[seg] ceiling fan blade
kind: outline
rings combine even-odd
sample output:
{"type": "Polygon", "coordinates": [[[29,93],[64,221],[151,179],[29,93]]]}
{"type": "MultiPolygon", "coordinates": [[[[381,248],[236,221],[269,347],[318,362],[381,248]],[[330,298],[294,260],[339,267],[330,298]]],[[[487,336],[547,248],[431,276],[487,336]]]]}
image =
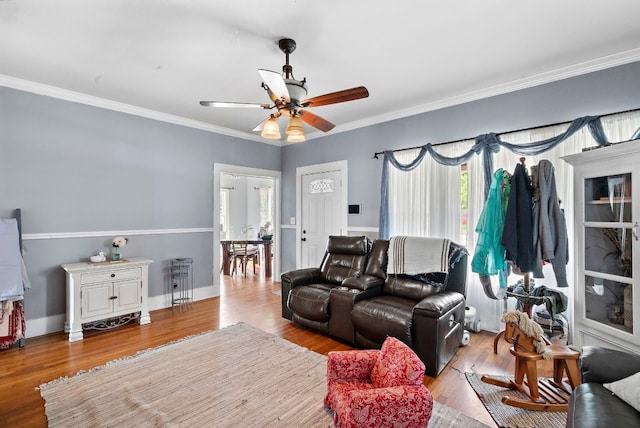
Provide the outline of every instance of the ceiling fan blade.
{"type": "Polygon", "coordinates": [[[276,113],[275,113],[266,118],[251,131],[255,132],[262,131],[267,121],[272,118],[276,119],[280,117],[282,113],[278,112],[276,113]]]}
{"type": "Polygon", "coordinates": [[[265,83],[268,87],[279,99],[283,99],[287,102],[290,102],[290,95],[284,80],[281,74],[273,71],[262,69],[257,70],[265,83]]]}
{"type": "Polygon", "coordinates": [[[211,107],[219,107],[242,108],[262,108],[267,110],[274,107],[270,104],[246,103],[237,103],[229,101],[200,101],[200,106],[211,107]]]}
{"type": "Polygon", "coordinates": [[[328,132],[336,126],[334,124],[321,117],[310,112],[303,110],[299,110],[299,116],[302,121],[324,132],[328,132]]]}
{"type": "Polygon", "coordinates": [[[344,102],[369,97],[369,91],[363,86],[353,88],[322,95],[305,100],[300,104],[304,107],[315,107],[344,102]]]}
{"type": "Polygon", "coordinates": [[[267,93],[270,98],[274,104],[275,105],[277,106],[278,105],[282,102],[280,98],[265,84],[263,86],[267,93]]]}
{"type": "Polygon", "coordinates": [[[208,101],[199,101],[202,106],[216,107],[239,108],[258,108],[269,109],[273,107],[269,104],[248,103],[234,102],[209,101],[208,101]]]}

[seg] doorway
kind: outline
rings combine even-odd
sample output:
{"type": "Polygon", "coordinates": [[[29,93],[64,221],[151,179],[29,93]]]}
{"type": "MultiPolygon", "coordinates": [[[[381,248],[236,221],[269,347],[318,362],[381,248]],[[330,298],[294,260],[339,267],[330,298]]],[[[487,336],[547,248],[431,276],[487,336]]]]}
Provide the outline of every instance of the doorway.
{"type": "Polygon", "coordinates": [[[296,228],[296,262],[297,268],[316,267],[320,265],[326,248],[328,237],[332,235],[343,235],[347,234],[348,219],[347,200],[347,160],[296,168],[297,177],[296,184],[298,197],[296,203],[297,218],[300,220],[296,228]]]}
{"type": "Polygon", "coordinates": [[[272,278],[278,278],[280,274],[280,188],[281,172],[277,171],[215,163],[213,178],[213,243],[214,249],[213,272],[215,295],[220,295],[220,276],[221,266],[220,262],[221,246],[220,241],[224,239],[257,239],[258,234],[271,234],[273,242],[272,250],[273,255],[272,278]]]}

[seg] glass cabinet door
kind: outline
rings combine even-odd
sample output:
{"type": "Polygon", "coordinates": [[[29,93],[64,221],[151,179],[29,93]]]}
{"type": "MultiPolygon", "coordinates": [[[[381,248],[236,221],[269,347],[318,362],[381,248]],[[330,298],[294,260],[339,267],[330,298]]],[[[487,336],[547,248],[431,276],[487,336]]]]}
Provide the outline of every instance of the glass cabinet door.
{"type": "Polygon", "coordinates": [[[632,206],[631,193],[632,173],[621,174],[584,179],[585,204],[584,209],[585,223],[584,238],[584,271],[585,275],[584,302],[585,318],[614,328],[633,333],[632,283],[634,274],[632,260],[632,239],[636,239],[636,225],[632,221],[632,206]]]}

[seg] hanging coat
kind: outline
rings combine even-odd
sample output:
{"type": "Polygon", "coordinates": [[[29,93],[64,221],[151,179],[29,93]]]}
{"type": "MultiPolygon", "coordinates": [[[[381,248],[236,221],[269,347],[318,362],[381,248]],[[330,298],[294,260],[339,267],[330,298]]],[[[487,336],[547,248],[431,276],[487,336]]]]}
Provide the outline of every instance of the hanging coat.
{"type": "Polygon", "coordinates": [[[502,169],[498,169],[494,174],[487,199],[484,206],[475,230],[478,234],[476,246],[472,260],[471,265],[473,272],[483,275],[493,275],[500,274],[500,288],[506,289],[506,273],[508,269],[505,259],[505,249],[501,242],[505,215],[502,184],[505,173],[502,169]]]}
{"type": "Polygon", "coordinates": [[[506,248],[506,259],[513,262],[517,266],[521,272],[532,272],[535,268],[535,258],[533,248],[533,216],[532,205],[533,191],[530,179],[523,164],[517,164],[512,176],[511,187],[507,208],[501,243],[506,248]]]}
{"type": "Polygon", "coordinates": [[[558,287],[568,287],[566,275],[566,265],[568,261],[568,237],[564,213],[559,204],[556,187],[554,167],[549,160],[541,160],[538,164],[536,179],[536,186],[539,191],[539,198],[535,201],[533,211],[534,218],[533,231],[536,266],[534,277],[543,279],[542,262],[546,261],[552,264],[558,287]]]}

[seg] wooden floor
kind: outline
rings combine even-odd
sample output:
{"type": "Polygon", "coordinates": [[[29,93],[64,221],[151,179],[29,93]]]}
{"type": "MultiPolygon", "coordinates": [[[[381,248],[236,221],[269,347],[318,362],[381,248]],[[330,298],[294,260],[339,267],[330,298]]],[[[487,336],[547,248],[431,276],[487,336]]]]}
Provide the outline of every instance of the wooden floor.
{"type": "MultiPolygon", "coordinates": [[[[72,376],[82,370],[87,370],[113,360],[193,334],[218,329],[239,322],[244,322],[322,354],[335,350],[352,349],[347,345],[296,326],[288,320],[281,318],[279,282],[265,281],[264,276],[250,274],[246,278],[224,276],[220,297],[195,302],[188,311],[164,309],[151,312],[152,323],[144,326],[132,324],[111,331],[86,334],[84,341],[69,343],[63,332],[27,339],[25,348],[14,347],[0,352],[0,427],[47,427],[44,412],[44,403],[36,389],[41,384],[63,376],[72,376]]],[[[512,374],[514,365],[506,342],[502,341],[497,355],[493,353],[493,333],[473,333],[470,345],[459,349],[457,354],[437,378],[425,377],[425,384],[431,391],[435,399],[491,426],[495,424],[466,380],[463,373],[470,371],[493,374],[512,374]]],[[[540,373],[548,376],[546,366],[540,373]]]]}

